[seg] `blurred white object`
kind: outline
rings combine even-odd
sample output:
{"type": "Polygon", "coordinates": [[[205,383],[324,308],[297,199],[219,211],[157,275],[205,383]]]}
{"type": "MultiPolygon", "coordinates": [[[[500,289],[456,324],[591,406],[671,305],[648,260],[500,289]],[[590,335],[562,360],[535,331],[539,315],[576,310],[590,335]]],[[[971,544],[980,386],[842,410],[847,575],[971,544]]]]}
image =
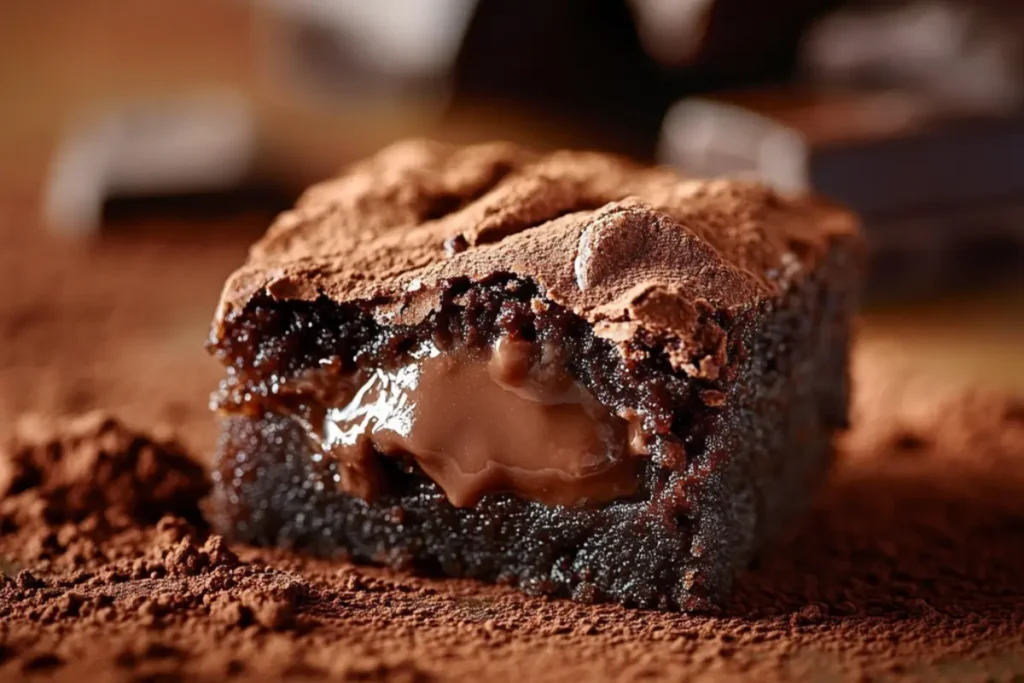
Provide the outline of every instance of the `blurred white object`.
{"type": "Polygon", "coordinates": [[[808,155],[807,144],[798,132],[767,117],[734,104],[706,99],[693,98],[676,103],[665,116],[658,157],[661,161],[672,164],[686,172],[706,177],[725,175],[733,177],[749,177],[769,181],[781,192],[804,192],[811,188],[808,170],[802,161],[808,155]]]}
{"type": "Polygon", "coordinates": [[[56,149],[44,195],[44,217],[52,230],[65,234],[88,233],[99,228],[104,204],[108,197],[212,191],[230,187],[240,182],[250,171],[256,155],[256,132],[252,113],[244,99],[231,93],[209,93],[196,95],[116,104],[74,120],[56,149]]]}
{"type": "Polygon", "coordinates": [[[453,61],[476,0],[388,0],[384,3],[361,0],[266,0],[282,14],[320,23],[336,31],[339,36],[350,41],[361,56],[384,72],[396,75],[431,74],[449,67],[453,61]]]}
{"type": "Polygon", "coordinates": [[[828,16],[812,29],[806,40],[802,56],[804,65],[813,77],[828,83],[848,83],[905,90],[929,96],[948,109],[962,112],[1001,113],[1024,105],[1024,12],[1006,3],[989,3],[948,0],[916,0],[911,2],[865,9],[855,6],[828,16]]]}
{"type": "Polygon", "coordinates": [[[260,0],[285,30],[266,39],[272,56],[298,75],[309,77],[324,89],[350,90],[369,85],[375,89],[401,89],[416,83],[444,83],[457,55],[477,0],[387,0],[379,3],[369,0],[260,0]]]}
{"type": "Polygon", "coordinates": [[[692,59],[699,51],[703,41],[715,0],[629,0],[628,4],[634,16],[643,47],[651,57],[666,66],[680,66],[692,59]]]}

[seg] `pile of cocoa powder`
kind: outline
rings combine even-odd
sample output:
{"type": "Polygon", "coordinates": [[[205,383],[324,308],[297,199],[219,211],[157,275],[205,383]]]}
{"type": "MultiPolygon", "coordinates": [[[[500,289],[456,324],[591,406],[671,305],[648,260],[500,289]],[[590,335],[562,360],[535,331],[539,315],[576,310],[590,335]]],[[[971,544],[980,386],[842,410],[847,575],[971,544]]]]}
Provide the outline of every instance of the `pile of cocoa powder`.
{"type": "Polygon", "coordinates": [[[857,357],[855,427],[842,444],[836,468],[815,507],[738,580],[734,598],[719,615],[691,616],[525,597],[509,589],[465,581],[422,578],[275,551],[229,546],[206,527],[202,511],[215,426],[205,401],[221,372],[201,348],[220,282],[241,259],[253,231],[233,236],[211,226],[105,236],[99,243],[75,246],[18,229],[25,222],[0,223],[0,287],[19,294],[0,300],[0,491],[0,680],[405,680],[853,680],[1021,680],[1024,660],[1024,403],[1009,397],[907,381],[869,352],[857,357]]]}

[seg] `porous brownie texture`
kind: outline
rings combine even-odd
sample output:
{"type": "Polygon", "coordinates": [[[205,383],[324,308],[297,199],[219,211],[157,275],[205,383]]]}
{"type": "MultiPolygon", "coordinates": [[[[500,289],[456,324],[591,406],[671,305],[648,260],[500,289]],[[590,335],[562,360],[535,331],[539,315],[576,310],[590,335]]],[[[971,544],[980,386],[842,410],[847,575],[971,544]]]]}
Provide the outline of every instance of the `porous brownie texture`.
{"type": "Polygon", "coordinates": [[[295,209],[282,215],[226,285],[211,333],[210,348],[229,371],[213,402],[225,420],[214,475],[217,528],[235,539],[513,584],[531,592],[660,608],[709,609],[727,593],[732,577],[785,520],[807,504],[829,461],[834,434],[846,425],[850,319],[859,291],[862,251],[854,217],[817,199],[782,197],[754,182],[685,180],[665,168],[646,169],[606,155],[562,152],[540,157],[503,143],[459,149],[423,141],[396,145],[307,192],[295,209]],[[382,485],[370,496],[357,496],[343,486],[344,467],[310,437],[307,405],[323,404],[336,378],[375,368],[400,368],[426,342],[445,353],[458,349],[483,350],[508,337],[553,350],[554,362],[614,415],[635,417],[645,449],[620,456],[635,459],[636,491],[607,502],[551,505],[514,490],[491,490],[473,505],[457,507],[412,458],[377,452],[366,465],[382,485]]]}

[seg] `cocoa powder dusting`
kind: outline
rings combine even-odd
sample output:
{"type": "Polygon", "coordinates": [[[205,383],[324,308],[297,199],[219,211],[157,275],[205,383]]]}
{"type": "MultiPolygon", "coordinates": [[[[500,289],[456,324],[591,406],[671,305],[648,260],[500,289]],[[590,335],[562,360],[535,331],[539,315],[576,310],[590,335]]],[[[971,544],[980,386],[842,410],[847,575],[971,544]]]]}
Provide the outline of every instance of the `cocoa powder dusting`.
{"type": "Polygon", "coordinates": [[[732,603],[718,616],[690,616],[530,598],[508,589],[459,580],[434,580],[277,551],[228,546],[208,530],[195,505],[207,484],[190,458],[205,465],[216,432],[205,402],[221,371],[200,348],[220,284],[243,255],[251,234],[232,239],[212,226],[178,226],[186,240],[127,234],[84,248],[45,239],[27,229],[31,221],[10,206],[8,223],[0,222],[0,284],[19,295],[0,300],[0,436],[4,441],[0,538],[0,681],[349,680],[377,681],[776,680],[1022,680],[1024,668],[1024,403],[1011,398],[910,383],[864,351],[855,370],[857,409],[833,475],[814,509],[740,578],[732,603]],[[177,436],[185,447],[169,445],[164,433],[177,436]],[[68,418],[99,409],[104,417],[68,418]]]}
{"type": "Polygon", "coordinates": [[[30,493],[28,500],[39,501],[44,507],[42,512],[49,521],[79,521],[93,513],[122,514],[140,521],[153,521],[166,511],[198,519],[198,501],[208,492],[209,484],[204,468],[194,461],[174,442],[161,442],[132,431],[114,417],[96,411],[73,419],[51,420],[35,415],[24,416],[16,425],[14,437],[0,451],[0,495],[14,516],[25,503],[22,493],[30,493]]]}

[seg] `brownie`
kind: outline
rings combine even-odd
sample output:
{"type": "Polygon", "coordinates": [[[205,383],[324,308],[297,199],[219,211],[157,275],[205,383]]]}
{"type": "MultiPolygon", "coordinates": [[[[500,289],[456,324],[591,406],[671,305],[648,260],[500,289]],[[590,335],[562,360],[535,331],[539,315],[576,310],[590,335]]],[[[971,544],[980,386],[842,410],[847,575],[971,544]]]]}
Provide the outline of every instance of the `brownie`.
{"type": "Polygon", "coordinates": [[[216,526],[233,539],[516,585],[527,592],[682,610],[709,609],[727,593],[733,575],[785,521],[806,504],[829,464],[833,435],[847,424],[849,322],[858,294],[863,252],[856,221],[848,212],[812,198],[783,196],[755,182],[686,180],[667,168],[645,168],[603,154],[568,152],[539,156],[503,143],[457,148],[426,142],[403,142],[311,189],[252,248],[247,263],[229,278],[214,320],[209,347],[228,372],[212,402],[224,421],[214,474],[216,526]]]}

